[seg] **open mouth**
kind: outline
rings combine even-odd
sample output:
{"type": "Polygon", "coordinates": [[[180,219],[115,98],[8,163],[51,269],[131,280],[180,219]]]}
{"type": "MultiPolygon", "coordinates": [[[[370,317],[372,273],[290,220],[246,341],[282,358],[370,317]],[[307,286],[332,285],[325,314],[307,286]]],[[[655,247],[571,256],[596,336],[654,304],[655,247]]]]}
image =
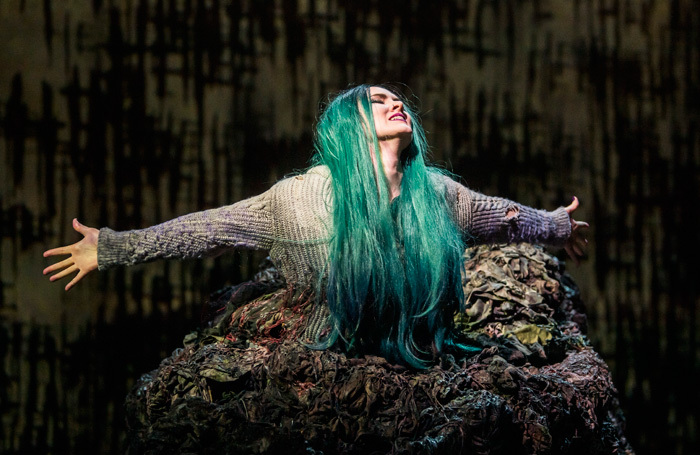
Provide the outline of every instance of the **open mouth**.
{"type": "Polygon", "coordinates": [[[406,122],[406,117],[402,114],[393,114],[389,119],[390,121],[394,121],[396,120],[406,122]]]}

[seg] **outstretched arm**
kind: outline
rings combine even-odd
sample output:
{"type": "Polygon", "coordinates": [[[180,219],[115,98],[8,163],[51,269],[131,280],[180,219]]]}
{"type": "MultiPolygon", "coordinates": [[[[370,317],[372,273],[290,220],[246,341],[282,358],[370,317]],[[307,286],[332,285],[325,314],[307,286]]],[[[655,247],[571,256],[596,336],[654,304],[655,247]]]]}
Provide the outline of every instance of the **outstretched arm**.
{"type": "Polygon", "coordinates": [[[568,207],[561,207],[551,212],[532,208],[507,199],[488,196],[474,191],[444,176],[448,199],[453,208],[457,223],[462,229],[481,243],[523,242],[563,246],[575,262],[583,255],[586,247],[585,230],[589,224],[573,220],[571,215],[579,205],[577,197],[568,207]]]}
{"type": "Polygon", "coordinates": [[[73,219],[72,224],[73,228],[79,233],[83,235],[83,239],[71,245],[50,249],[43,253],[43,257],[69,255],[69,257],[48,267],[43,270],[43,274],[45,275],[57,272],[50,277],[50,281],[54,281],[60,279],[77,271],[77,273],[69,283],[65,287],[66,292],[84,277],[98,267],[97,254],[97,249],[99,233],[97,229],[85,226],[79,223],[77,219],[73,219]]]}
{"type": "Polygon", "coordinates": [[[270,206],[270,191],[232,205],[185,215],[158,225],[143,229],[119,232],[106,228],[101,228],[98,249],[98,261],[99,271],[122,265],[131,265],[159,259],[171,259],[200,258],[206,256],[214,256],[230,248],[270,249],[273,237],[273,224],[270,206]]]}
{"type": "Polygon", "coordinates": [[[270,249],[273,239],[273,222],[271,212],[271,192],[264,193],[229,206],[188,214],[155,226],[143,229],[119,232],[106,228],[99,230],[82,226],[74,219],[74,228],[86,237],[75,244],[46,251],[44,257],[71,254],[69,258],[47,267],[43,274],[59,271],[50,278],[52,282],[78,270],[76,277],[65,287],[67,291],[88,273],[97,268],[103,270],[122,265],[131,265],[163,258],[193,258],[215,255],[227,249],[241,247],[256,249],[270,249]]]}

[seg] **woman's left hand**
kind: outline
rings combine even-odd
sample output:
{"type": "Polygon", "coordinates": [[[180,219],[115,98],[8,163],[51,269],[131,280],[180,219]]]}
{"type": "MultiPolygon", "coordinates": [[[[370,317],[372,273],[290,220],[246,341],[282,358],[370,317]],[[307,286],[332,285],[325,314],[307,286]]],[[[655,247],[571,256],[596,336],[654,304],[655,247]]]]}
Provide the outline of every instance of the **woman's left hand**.
{"type": "Polygon", "coordinates": [[[585,235],[585,232],[589,226],[589,223],[574,220],[572,216],[573,212],[578,208],[579,204],[578,198],[574,196],[573,200],[570,205],[565,208],[570,218],[572,229],[571,234],[565,244],[565,249],[570,258],[578,265],[580,262],[580,258],[584,256],[588,242],[585,235]]]}

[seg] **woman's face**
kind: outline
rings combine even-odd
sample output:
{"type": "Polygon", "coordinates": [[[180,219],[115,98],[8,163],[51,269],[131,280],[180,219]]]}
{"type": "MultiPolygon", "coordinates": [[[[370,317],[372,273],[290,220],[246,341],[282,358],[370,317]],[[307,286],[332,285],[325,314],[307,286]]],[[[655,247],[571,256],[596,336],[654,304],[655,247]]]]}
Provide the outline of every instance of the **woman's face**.
{"type": "Polygon", "coordinates": [[[386,141],[399,140],[399,150],[405,149],[410,143],[412,139],[412,127],[411,118],[404,109],[403,103],[397,95],[386,89],[381,87],[371,87],[370,90],[371,103],[377,137],[379,141],[386,141]]]}

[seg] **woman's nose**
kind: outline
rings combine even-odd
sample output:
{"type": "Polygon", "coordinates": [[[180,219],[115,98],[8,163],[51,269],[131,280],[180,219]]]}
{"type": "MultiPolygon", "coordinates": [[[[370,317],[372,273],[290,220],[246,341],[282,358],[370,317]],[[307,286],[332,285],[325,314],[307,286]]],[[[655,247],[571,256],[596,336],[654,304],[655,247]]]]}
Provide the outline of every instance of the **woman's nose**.
{"type": "Polygon", "coordinates": [[[393,110],[403,111],[403,103],[399,100],[395,101],[392,107],[392,111],[393,110]]]}

